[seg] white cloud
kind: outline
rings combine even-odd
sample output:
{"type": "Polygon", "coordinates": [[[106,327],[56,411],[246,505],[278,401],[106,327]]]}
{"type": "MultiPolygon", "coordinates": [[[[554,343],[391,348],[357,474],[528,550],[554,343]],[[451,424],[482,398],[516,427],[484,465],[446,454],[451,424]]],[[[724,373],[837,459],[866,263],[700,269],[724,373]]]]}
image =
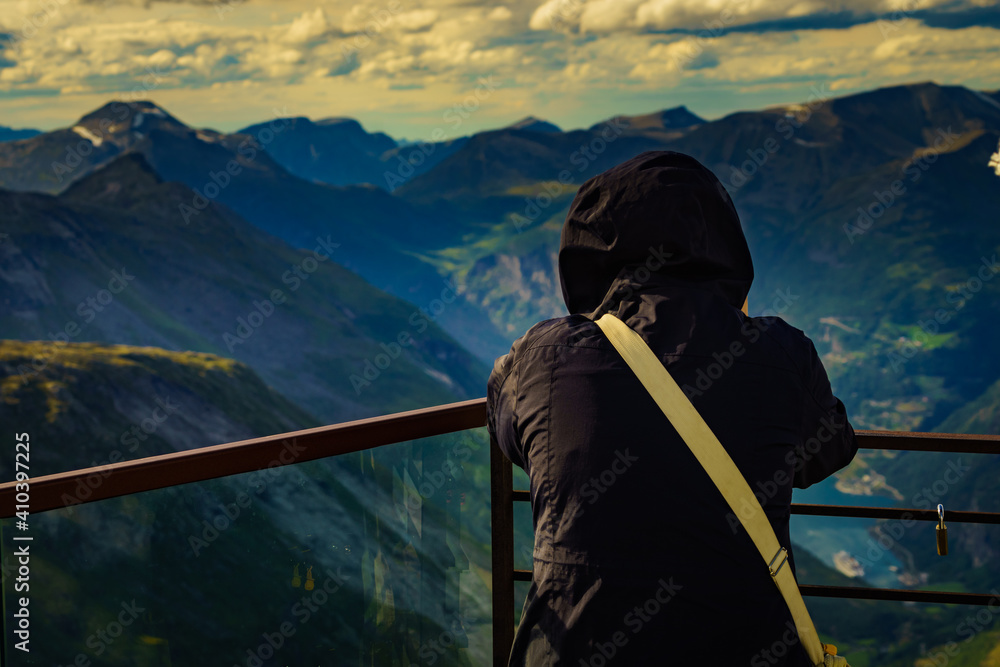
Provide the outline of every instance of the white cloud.
{"type": "Polygon", "coordinates": [[[872,58],[878,60],[884,60],[895,57],[904,57],[911,54],[911,47],[919,45],[921,41],[921,36],[917,34],[910,34],[885,40],[872,51],[872,58]]]}
{"type": "Polygon", "coordinates": [[[400,13],[393,18],[391,23],[392,27],[396,27],[406,31],[418,31],[427,29],[438,19],[439,14],[436,10],[422,9],[400,13]]]}
{"type": "Polygon", "coordinates": [[[582,0],[547,0],[534,11],[529,22],[529,27],[533,30],[560,30],[578,24],[584,6],[582,0]]]}
{"type": "Polygon", "coordinates": [[[585,5],[580,17],[580,28],[583,33],[598,33],[610,31],[620,27],[633,27],[636,10],[643,0],[596,0],[585,5]]]}
{"type": "MultiPolygon", "coordinates": [[[[575,100],[597,89],[632,97],[679,90],[788,90],[823,82],[836,91],[926,79],[989,88],[1000,88],[1000,60],[994,57],[1000,31],[984,27],[955,30],[929,28],[915,19],[857,25],[847,29],[821,29],[757,33],[696,30],[694,34],[655,34],[647,30],[686,25],[703,28],[705,19],[735,25],[769,17],[808,16],[823,10],[860,11],[861,1],[764,0],[509,0],[503,5],[470,5],[464,0],[425,0],[415,5],[392,0],[311,2],[291,0],[281,4],[260,0],[239,5],[220,17],[213,8],[181,4],[121,5],[109,11],[67,3],[35,34],[1,55],[16,64],[0,69],[0,96],[51,105],[50,90],[62,91],[66,98],[105,100],[113,93],[133,90],[155,71],[155,100],[184,99],[204,111],[214,104],[228,118],[222,105],[265,99],[264,90],[284,101],[295,91],[302,105],[327,105],[326,115],[347,115],[349,111],[405,114],[406,109],[438,109],[470,92],[480,76],[493,75],[505,84],[476,114],[510,120],[550,108],[573,109],[575,100]],[[357,55],[345,60],[345,48],[357,55]]],[[[0,15],[5,25],[16,25],[26,5],[0,0],[0,15]]],[[[15,123],[6,110],[29,105],[5,101],[5,125],[15,123]]],[[[884,9],[899,0],[877,0],[884,9]]]]}
{"type": "Polygon", "coordinates": [[[998,42],[1000,31],[989,28],[969,28],[958,30],[931,28],[912,22],[908,34],[884,41],[876,23],[861,24],[845,30],[810,30],[806,39],[798,39],[794,34],[778,33],[767,35],[735,34],[711,41],[719,51],[719,66],[697,73],[709,79],[736,82],[751,82],[779,78],[806,78],[813,81],[827,80],[835,90],[849,87],[834,83],[843,78],[864,81],[863,86],[871,88],[894,83],[931,80],[941,83],[956,83],[982,87],[982,81],[1000,81],[1000,59],[984,57],[998,42]]]}
{"type": "Polygon", "coordinates": [[[513,16],[512,12],[505,6],[498,6],[493,8],[487,16],[487,18],[493,21],[505,21],[510,20],[513,16]]]}
{"type": "Polygon", "coordinates": [[[917,10],[924,10],[947,5],[950,11],[994,4],[983,0],[840,0],[547,0],[536,9],[528,26],[533,30],[556,30],[606,34],[621,31],[648,30],[673,30],[702,31],[713,28],[727,28],[785,19],[815,17],[816,27],[821,28],[825,18],[831,14],[846,13],[861,19],[871,16],[898,12],[897,18],[902,18],[917,10]]]}
{"type": "Polygon", "coordinates": [[[316,7],[313,12],[305,12],[295,19],[289,27],[285,35],[285,41],[292,43],[305,43],[327,35],[331,33],[332,27],[325,13],[321,7],[316,7]]]}

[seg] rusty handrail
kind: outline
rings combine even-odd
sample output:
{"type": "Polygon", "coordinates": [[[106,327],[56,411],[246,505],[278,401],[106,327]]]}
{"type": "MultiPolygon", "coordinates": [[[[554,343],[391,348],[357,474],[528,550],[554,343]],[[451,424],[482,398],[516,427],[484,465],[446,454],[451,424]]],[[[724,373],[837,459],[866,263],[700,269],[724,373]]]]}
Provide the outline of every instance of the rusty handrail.
{"type": "Polygon", "coordinates": [[[513,537],[514,526],[513,511],[513,477],[512,462],[501,452],[491,435],[490,442],[491,484],[491,522],[493,641],[493,666],[507,665],[515,633],[514,621],[515,615],[514,583],[515,579],[513,537]]]}
{"type": "MultiPolygon", "coordinates": [[[[484,426],[486,422],[486,398],[458,402],[338,424],[205,447],[38,477],[30,480],[32,512],[39,512],[126,495],[348,453],[392,443],[484,426]]],[[[1000,436],[862,430],[856,432],[860,447],[870,449],[1000,454],[1000,436]]],[[[14,481],[0,484],[0,519],[14,516],[14,481]]]]}
{"type": "MultiPolygon", "coordinates": [[[[73,505],[254,471],[354,452],[378,446],[485,426],[485,399],[481,398],[388,415],[234,442],[43,476],[29,479],[31,512],[36,513],[73,505]]],[[[15,511],[15,482],[0,483],[0,518],[11,518],[15,511]]]]}
{"type": "MultiPolygon", "coordinates": [[[[67,506],[345,454],[384,445],[485,426],[486,422],[486,398],[476,399],[354,421],[43,476],[29,480],[32,512],[42,512],[67,506]]],[[[513,568],[513,501],[528,501],[528,492],[512,490],[512,464],[491,441],[491,487],[493,568],[494,664],[505,664],[514,637],[514,581],[531,581],[531,571],[513,568]]],[[[859,447],[869,449],[988,454],[1000,454],[1000,436],[857,430],[859,447]]],[[[989,604],[995,597],[977,594],[850,587],[801,585],[803,595],[948,603],[989,604]]],[[[933,510],[897,508],[792,504],[793,513],[815,515],[936,520],[933,510]]],[[[999,513],[948,511],[949,522],[1000,523],[999,513]]],[[[0,483],[0,519],[14,516],[15,482],[0,483]]]]}

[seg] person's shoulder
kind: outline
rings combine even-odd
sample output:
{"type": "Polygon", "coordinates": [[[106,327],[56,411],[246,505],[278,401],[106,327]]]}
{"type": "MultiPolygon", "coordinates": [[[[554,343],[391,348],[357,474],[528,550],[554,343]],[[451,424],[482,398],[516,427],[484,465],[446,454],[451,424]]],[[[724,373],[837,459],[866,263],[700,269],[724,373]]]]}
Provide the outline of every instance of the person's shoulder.
{"type": "Polygon", "coordinates": [[[492,376],[498,379],[503,379],[511,372],[516,364],[538,350],[553,346],[565,346],[596,345],[600,330],[594,322],[582,315],[576,314],[543,320],[530,327],[524,334],[514,341],[509,352],[496,360],[492,376]]]}
{"type": "Polygon", "coordinates": [[[804,331],[790,324],[779,316],[745,317],[743,325],[744,332],[757,332],[757,336],[769,344],[772,353],[779,359],[783,358],[788,364],[798,369],[808,364],[816,353],[813,342],[804,331]]]}
{"type": "Polygon", "coordinates": [[[522,349],[527,350],[547,346],[569,346],[584,345],[591,342],[600,335],[600,329],[593,321],[580,314],[575,314],[542,321],[532,326],[522,337],[522,349]]]}

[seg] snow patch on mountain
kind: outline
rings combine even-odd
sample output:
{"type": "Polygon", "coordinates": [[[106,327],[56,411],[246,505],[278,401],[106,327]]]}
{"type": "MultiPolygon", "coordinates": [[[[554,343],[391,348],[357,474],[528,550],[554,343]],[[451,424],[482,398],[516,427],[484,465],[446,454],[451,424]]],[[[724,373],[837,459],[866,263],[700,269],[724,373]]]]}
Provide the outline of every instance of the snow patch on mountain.
{"type": "Polygon", "coordinates": [[[103,139],[94,134],[88,129],[85,127],[77,125],[77,126],[72,127],[72,131],[90,142],[93,146],[98,147],[103,143],[103,139]]]}

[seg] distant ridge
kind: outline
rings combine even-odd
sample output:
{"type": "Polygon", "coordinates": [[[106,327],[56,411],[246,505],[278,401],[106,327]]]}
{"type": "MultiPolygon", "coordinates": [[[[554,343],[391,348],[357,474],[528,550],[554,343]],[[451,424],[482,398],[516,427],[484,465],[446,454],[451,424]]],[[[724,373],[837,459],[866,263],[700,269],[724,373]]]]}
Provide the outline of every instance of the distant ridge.
{"type": "Polygon", "coordinates": [[[0,126],[0,142],[21,140],[35,136],[41,133],[41,130],[31,129],[16,129],[4,126],[0,126]]]}
{"type": "MultiPolygon", "coordinates": [[[[335,185],[362,183],[383,183],[385,167],[380,157],[397,146],[397,142],[383,132],[368,133],[357,120],[350,118],[334,117],[313,121],[305,117],[275,119],[284,126],[280,133],[275,133],[273,141],[267,143],[265,150],[288,171],[303,179],[335,185]]],[[[247,126],[236,133],[256,136],[274,121],[247,126]]]]}
{"type": "Polygon", "coordinates": [[[532,116],[528,116],[502,129],[530,131],[545,133],[558,133],[563,131],[559,127],[547,121],[532,116]]]}
{"type": "MultiPolygon", "coordinates": [[[[631,130],[677,130],[690,128],[707,123],[706,120],[689,111],[684,105],[646,114],[632,116],[620,115],[608,120],[621,119],[627,120],[631,130]]],[[[609,121],[603,121],[588,128],[594,130],[607,123],[609,121]]]]}

